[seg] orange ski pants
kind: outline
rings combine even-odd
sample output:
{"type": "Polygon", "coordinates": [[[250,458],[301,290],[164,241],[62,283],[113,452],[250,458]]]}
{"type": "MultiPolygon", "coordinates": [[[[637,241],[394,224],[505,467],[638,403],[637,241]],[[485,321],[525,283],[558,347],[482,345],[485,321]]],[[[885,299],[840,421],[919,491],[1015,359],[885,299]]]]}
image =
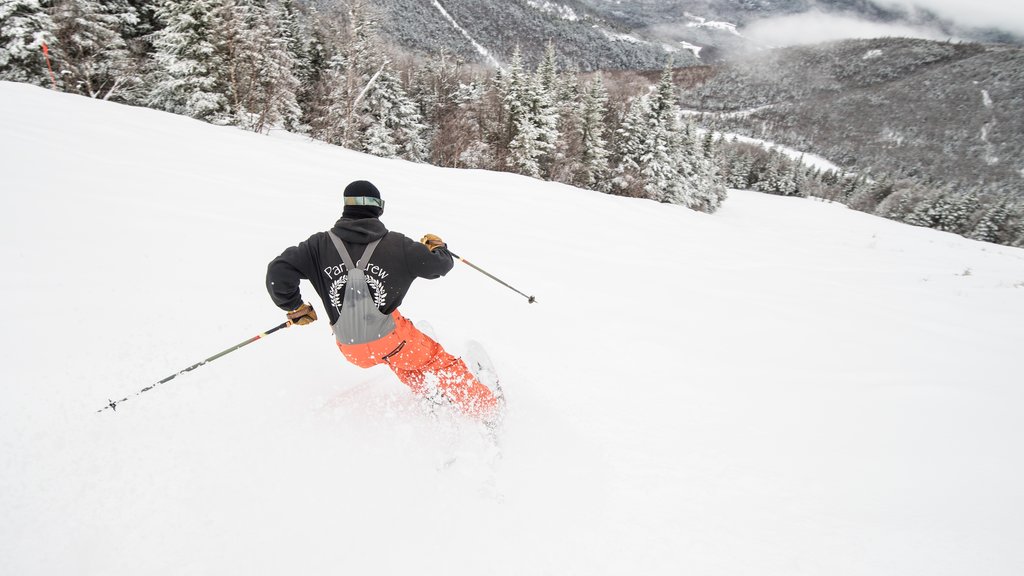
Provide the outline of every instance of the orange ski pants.
{"type": "Polygon", "coordinates": [[[362,368],[367,368],[381,364],[387,364],[400,380],[420,397],[431,397],[433,386],[462,412],[472,417],[484,419],[494,414],[497,408],[497,400],[492,392],[473,375],[462,360],[446,352],[441,345],[420,331],[396,310],[392,314],[396,327],[393,332],[381,339],[365,344],[345,345],[338,343],[338,347],[349,362],[362,368]]]}

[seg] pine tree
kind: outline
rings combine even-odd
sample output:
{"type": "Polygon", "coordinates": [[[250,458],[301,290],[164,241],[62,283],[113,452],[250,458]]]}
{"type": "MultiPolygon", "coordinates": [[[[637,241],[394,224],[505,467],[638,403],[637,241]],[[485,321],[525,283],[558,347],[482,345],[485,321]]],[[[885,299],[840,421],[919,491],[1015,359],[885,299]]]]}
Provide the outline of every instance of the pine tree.
{"type": "Polygon", "coordinates": [[[509,68],[498,77],[497,88],[502,104],[508,153],[505,166],[518,173],[538,178],[543,175],[542,159],[553,150],[557,139],[557,119],[552,102],[543,90],[543,74],[531,75],[524,70],[518,48],[514,52],[509,68]]]}
{"type": "Polygon", "coordinates": [[[295,0],[281,0],[280,5],[277,9],[278,15],[278,28],[280,36],[287,41],[287,49],[295,63],[293,72],[300,85],[304,84],[310,81],[312,74],[312,59],[310,53],[312,40],[310,32],[304,24],[301,14],[295,4],[295,0]]]}
{"type": "Polygon", "coordinates": [[[800,165],[789,160],[784,156],[780,154],[779,159],[780,166],[779,183],[777,193],[784,196],[793,196],[797,195],[798,187],[797,182],[798,174],[800,171],[800,165]]]}
{"type": "Polygon", "coordinates": [[[680,170],[682,141],[674,100],[670,67],[666,67],[658,86],[650,96],[643,96],[635,100],[623,122],[622,129],[627,132],[621,137],[623,172],[628,178],[635,178],[642,189],[645,197],[662,202],[686,204],[689,199],[685,196],[689,189],[685,187],[684,175],[680,170]]]}
{"type": "Polygon", "coordinates": [[[293,73],[298,64],[292,52],[287,31],[279,28],[285,17],[280,9],[261,0],[229,0],[219,12],[221,27],[217,32],[227,73],[228,93],[233,123],[246,129],[262,132],[276,126],[294,129],[298,126],[301,114],[296,97],[299,82],[293,73]]]}
{"type": "Polygon", "coordinates": [[[754,185],[754,189],[761,192],[772,194],[781,194],[782,186],[782,181],[784,177],[781,156],[777,150],[773,149],[769,151],[764,169],[759,176],[757,183],[754,185]]]}
{"type": "Polygon", "coordinates": [[[392,130],[388,127],[384,118],[380,118],[363,130],[363,135],[360,141],[360,147],[361,151],[377,156],[389,158],[396,158],[400,149],[393,136],[392,130]]]}
{"type": "Polygon", "coordinates": [[[650,96],[644,96],[635,101],[622,125],[623,134],[620,143],[621,172],[627,179],[636,178],[644,191],[644,196],[658,201],[682,205],[694,209],[709,212],[715,211],[725,197],[726,191],[716,177],[713,159],[705,157],[694,126],[680,121],[672,77],[671,59],[664,69],[659,83],[650,96]]]}
{"type": "Polygon", "coordinates": [[[0,80],[49,86],[51,81],[42,49],[44,43],[54,43],[52,32],[54,24],[39,0],[0,0],[0,80]]]}
{"type": "Polygon", "coordinates": [[[96,98],[132,101],[141,83],[136,64],[132,59],[122,33],[138,24],[138,18],[134,8],[124,2],[98,2],[94,0],[60,0],[56,5],[53,12],[56,40],[54,50],[54,62],[66,90],[96,98]]]}
{"type": "Polygon", "coordinates": [[[986,210],[981,218],[967,237],[977,240],[989,242],[998,242],[1006,231],[1010,216],[1008,208],[1008,201],[1004,199],[994,203],[986,210]]]}
{"type": "Polygon", "coordinates": [[[322,19],[314,6],[310,6],[309,21],[310,32],[306,63],[299,67],[307,72],[306,80],[301,84],[297,98],[301,111],[301,123],[308,127],[311,136],[320,140],[330,141],[332,96],[338,76],[333,64],[336,55],[332,43],[328,38],[330,32],[326,22],[322,19]]]}
{"type": "Polygon", "coordinates": [[[750,155],[741,149],[735,153],[728,165],[725,184],[730,188],[747,190],[750,186],[750,177],[753,161],[750,155]]]}
{"type": "Polygon", "coordinates": [[[364,0],[351,0],[347,5],[347,21],[343,40],[330,61],[330,70],[327,76],[328,92],[317,130],[327,141],[350,148],[359,148],[362,130],[377,123],[378,119],[365,115],[360,104],[387,66],[377,34],[377,25],[371,5],[364,0]]]}
{"type": "Polygon", "coordinates": [[[644,192],[644,184],[640,175],[644,155],[646,122],[647,96],[640,96],[631,101],[617,131],[616,143],[614,156],[617,160],[614,187],[617,193],[629,196],[642,196],[644,192]]]}
{"type": "Polygon", "coordinates": [[[292,0],[283,0],[277,5],[272,5],[268,13],[269,25],[276,23],[276,35],[270,55],[270,71],[276,78],[272,92],[282,127],[290,131],[305,131],[306,127],[302,125],[302,110],[298,100],[304,83],[308,81],[310,76],[307,38],[308,34],[302,25],[299,13],[292,0]]]}
{"type": "Polygon", "coordinates": [[[160,109],[209,121],[223,121],[228,111],[227,89],[222,77],[223,63],[215,42],[215,32],[223,26],[217,17],[217,0],[165,0],[157,12],[157,17],[165,26],[154,35],[156,68],[152,91],[149,96],[150,104],[160,109]]]}
{"type": "Polygon", "coordinates": [[[429,155],[423,135],[424,129],[418,109],[415,104],[407,95],[399,80],[389,66],[385,66],[368,89],[357,110],[358,116],[369,123],[359,144],[361,150],[375,155],[387,157],[399,157],[412,161],[421,162],[426,160],[429,155]]]}
{"type": "Polygon", "coordinates": [[[600,72],[586,86],[584,90],[580,128],[581,156],[579,171],[576,180],[584,187],[606,193],[612,190],[611,168],[609,164],[610,152],[607,148],[606,131],[606,118],[608,114],[608,95],[600,72]]]}
{"type": "Polygon", "coordinates": [[[943,202],[943,210],[937,217],[936,227],[941,230],[958,234],[967,234],[971,232],[967,225],[979,204],[977,196],[972,192],[961,192],[946,195],[943,202]]]}

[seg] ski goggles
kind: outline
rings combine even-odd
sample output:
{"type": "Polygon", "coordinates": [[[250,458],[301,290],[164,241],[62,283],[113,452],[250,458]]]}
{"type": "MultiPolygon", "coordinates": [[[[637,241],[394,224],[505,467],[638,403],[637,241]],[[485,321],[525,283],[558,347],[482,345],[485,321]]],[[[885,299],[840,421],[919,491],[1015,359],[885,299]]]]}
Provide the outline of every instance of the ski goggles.
{"type": "Polygon", "coordinates": [[[344,197],[344,205],[349,206],[374,206],[383,209],[385,204],[384,200],[379,198],[362,196],[364,197],[344,197]]]}

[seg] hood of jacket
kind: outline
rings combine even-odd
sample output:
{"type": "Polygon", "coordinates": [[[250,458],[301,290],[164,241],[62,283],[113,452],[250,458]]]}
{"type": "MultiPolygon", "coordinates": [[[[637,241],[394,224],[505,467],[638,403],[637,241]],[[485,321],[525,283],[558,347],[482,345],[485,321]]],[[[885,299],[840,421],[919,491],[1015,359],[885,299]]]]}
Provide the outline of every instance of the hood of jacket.
{"type": "Polygon", "coordinates": [[[355,244],[368,244],[373,241],[383,237],[388,231],[382,222],[376,218],[362,218],[356,219],[341,217],[331,230],[343,241],[355,244]]]}

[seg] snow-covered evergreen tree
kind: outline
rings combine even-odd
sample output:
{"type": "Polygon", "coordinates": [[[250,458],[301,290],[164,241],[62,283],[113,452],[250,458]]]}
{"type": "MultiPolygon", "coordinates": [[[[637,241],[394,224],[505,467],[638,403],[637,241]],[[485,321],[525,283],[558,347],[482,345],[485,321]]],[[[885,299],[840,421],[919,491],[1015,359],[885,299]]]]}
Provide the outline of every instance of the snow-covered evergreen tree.
{"type": "Polygon", "coordinates": [[[545,48],[545,54],[536,71],[537,80],[540,90],[546,93],[551,94],[553,99],[557,97],[561,90],[562,81],[559,75],[556,55],[554,43],[549,41],[545,48]]]}
{"type": "Polygon", "coordinates": [[[984,213],[968,236],[973,239],[990,242],[997,242],[1006,231],[1010,216],[1008,208],[1009,201],[1003,199],[992,204],[984,213]]]}
{"type": "Polygon", "coordinates": [[[780,153],[773,148],[769,153],[763,169],[758,176],[758,179],[754,186],[754,189],[761,192],[772,194],[782,194],[783,182],[785,175],[785,170],[782,164],[782,159],[780,153]]]}
{"type": "Polygon", "coordinates": [[[637,163],[640,168],[640,175],[647,197],[662,202],[689,205],[691,188],[686,181],[686,173],[691,167],[685,164],[686,158],[683,148],[686,144],[678,116],[670,65],[664,68],[659,84],[648,99],[645,114],[642,155],[637,163]]]}
{"type": "Polygon", "coordinates": [[[123,36],[125,29],[131,29],[138,24],[138,17],[133,7],[123,1],[101,2],[94,0],[58,0],[52,14],[55,27],[54,65],[58,71],[65,90],[96,98],[132,101],[141,82],[136,63],[132,59],[123,36]]]}
{"type": "Polygon", "coordinates": [[[750,176],[753,160],[750,155],[743,153],[738,153],[733,156],[731,163],[730,161],[728,172],[726,176],[726,185],[731,188],[738,189],[747,189],[750,185],[750,176]]]}
{"type": "Polygon", "coordinates": [[[422,123],[418,108],[407,95],[399,79],[389,67],[385,66],[368,89],[357,110],[359,117],[369,122],[359,143],[362,150],[375,155],[387,157],[400,157],[408,160],[420,162],[425,161],[429,155],[424,138],[425,127],[422,123]]]}
{"type": "Polygon", "coordinates": [[[644,190],[640,175],[645,142],[645,118],[648,105],[646,96],[639,96],[630,101],[626,112],[618,128],[615,142],[614,157],[617,161],[615,171],[614,188],[617,193],[629,196],[643,196],[644,190]]]}
{"type": "Polygon", "coordinates": [[[660,82],[652,93],[635,99],[621,125],[617,154],[620,159],[620,186],[629,189],[638,183],[642,188],[644,196],[662,202],[678,204],[701,211],[715,212],[725,197],[726,189],[716,177],[712,159],[705,156],[695,127],[681,121],[673,84],[671,60],[662,72],[660,82]]]}
{"type": "Polygon", "coordinates": [[[276,126],[294,129],[298,126],[301,114],[296,95],[300,84],[294,73],[297,66],[288,29],[280,27],[285,18],[282,9],[263,0],[228,0],[219,12],[221,26],[217,34],[227,72],[227,85],[233,123],[246,129],[261,132],[276,126]]]}
{"type": "Polygon", "coordinates": [[[683,125],[683,139],[681,153],[681,161],[684,165],[683,173],[689,176],[691,184],[690,201],[685,205],[693,209],[708,213],[715,213],[727,197],[727,191],[717,169],[713,149],[709,151],[712,156],[705,154],[695,127],[688,119],[683,125]]]}
{"type": "Polygon", "coordinates": [[[520,54],[517,48],[508,69],[498,77],[497,87],[504,112],[505,131],[508,139],[508,154],[506,165],[517,173],[540,178],[543,174],[542,159],[554,149],[557,138],[557,114],[550,95],[543,88],[544,74],[531,75],[523,68],[520,54]]]}
{"type": "Polygon", "coordinates": [[[223,78],[224,64],[216,43],[216,32],[224,28],[219,19],[219,2],[215,0],[164,0],[157,12],[157,17],[165,26],[154,34],[156,68],[152,91],[149,96],[150,104],[160,109],[209,121],[225,121],[228,109],[227,87],[223,78]]]}
{"type": "Polygon", "coordinates": [[[362,130],[377,123],[378,119],[362,115],[360,104],[372,85],[384,71],[387,64],[377,34],[377,25],[373,15],[373,7],[366,0],[352,0],[346,4],[346,25],[339,44],[329,63],[329,72],[325,75],[328,92],[323,104],[322,115],[315,129],[327,141],[350,148],[359,148],[362,130]]]}
{"type": "Polygon", "coordinates": [[[391,158],[397,157],[399,149],[399,147],[394,138],[391,128],[387,126],[385,118],[379,118],[363,130],[363,135],[360,141],[360,147],[362,151],[377,156],[391,158]]]}
{"type": "Polygon", "coordinates": [[[552,151],[542,158],[542,177],[574,185],[584,185],[579,179],[583,157],[582,126],[584,122],[583,97],[577,71],[574,67],[560,73],[558,68],[554,42],[548,42],[544,58],[537,70],[540,89],[550,106],[549,110],[542,111],[540,116],[551,121],[548,131],[554,138],[552,151]]]}
{"type": "Polygon", "coordinates": [[[301,120],[302,124],[308,127],[311,136],[323,140],[330,141],[332,97],[340,74],[334,66],[336,54],[334,45],[330,37],[332,33],[327,22],[319,14],[314,5],[310,6],[308,19],[309,39],[305,64],[300,65],[300,70],[305,70],[306,78],[301,84],[297,98],[302,113],[301,120]]]}
{"type": "Polygon", "coordinates": [[[580,129],[581,153],[579,172],[576,179],[584,187],[606,193],[612,191],[612,175],[609,161],[611,154],[607,147],[606,132],[606,118],[608,114],[609,98],[601,74],[597,74],[584,88],[580,129]]]}
{"type": "Polygon", "coordinates": [[[44,43],[53,44],[52,32],[54,25],[40,0],[0,0],[0,80],[50,86],[51,80],[42,49],[44,43]]]}
{"type": "Polygon", "coordinates": [[[312,73],[312,59],[310,55],[310,45],[313,41],[309,31],[304,22],[301,13],[296,5],[295,0],[281,0],[279,6],[276,7],[278,15],[277,21],[279,33],[287,42],[287,49],[295,63],[293,73],[300,85],[309,81],[312,73]]]}

